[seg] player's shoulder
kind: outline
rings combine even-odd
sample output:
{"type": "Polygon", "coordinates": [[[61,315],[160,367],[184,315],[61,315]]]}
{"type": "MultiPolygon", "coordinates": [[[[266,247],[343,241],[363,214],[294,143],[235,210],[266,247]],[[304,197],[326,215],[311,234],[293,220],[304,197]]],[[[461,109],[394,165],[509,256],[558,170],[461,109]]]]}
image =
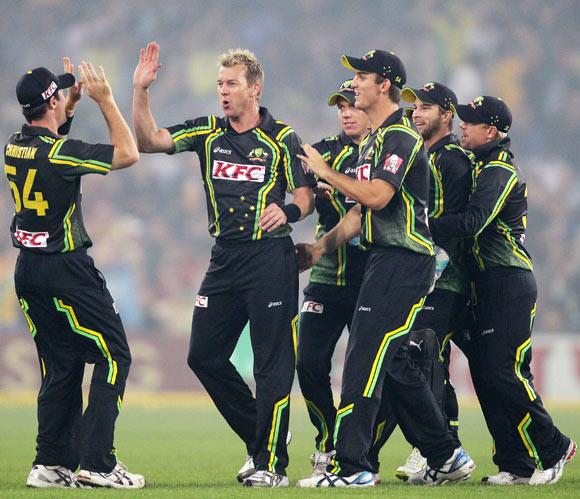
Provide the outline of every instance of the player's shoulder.
{"type": "Polygon", "coordinates": [[[382,127],[378,130],[378,138],[381,140],[385,140],[388,138],[395,140],[412,143],[422,142],[422,138],[416,127],[408,117],[403,115],[400,119],[386,126],[382,127]]]}
{"type": "Polygon", "coordinates": [[[274,120],[272,127],[272,134],[277,141],[282,141],[293,134],[296,135],[296,133],[293,127],[285,122],[281,120],[274,120]]]}
{"type": "Polygon", "coordinates": [[[475,160],[474,154],[467,150],[463,148],[458,144],[454,143],[449,143],[442,147],[438,155],[440,160],[444,162],[463,163],[467,165],[471,165],[475,160]]]}

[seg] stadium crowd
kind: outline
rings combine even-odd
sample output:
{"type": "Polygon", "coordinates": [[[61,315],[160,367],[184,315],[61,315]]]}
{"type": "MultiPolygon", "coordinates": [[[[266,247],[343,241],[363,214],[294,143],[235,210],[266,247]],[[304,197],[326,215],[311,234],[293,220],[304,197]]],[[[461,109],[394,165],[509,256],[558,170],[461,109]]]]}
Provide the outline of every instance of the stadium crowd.
{"type": "MultiPolygon", "coordinates": [[[[148,39],[160,41],[163,84],[152,89],[155,115],[160,126],[170,126],[178,115],[183,120],[219,110],[215,96],[216,55],[229,47],[242,46],[254,51],[265,66],[267,84],[263,101],[275,115],[293,125],[304,141],[312,143],[336,129],[335,111],[326,106],[326,96],[346,74],[339,64],[339,54],[364,52],[367,47],[393,47],[406,63],[411,87],[430,79],[447,83],[463,102],[477,94],[501,95],[514,112],[514,152],[528,182],[530,205],[527,246],[534,260],[539,289],[536,331],[580,333],[580,254],[574,250],[580,239],[576,221],[580,213],[576,134],[580,124],[580,32],[580,10],[575,0],[562,0],[548,3],[537,0],[470,2],[427,0],[401,2],[391,9],[369,0],[346,12],[333,0],[301,0],[277,4],[274,10],[267,1],[237,0],[234,18],[225,1],[210,2],[175,0],[139,2],[137,15],[133,2],[24,1],[13,3],[9,14],[0,17],[0,65],[9,69],[0,83],[1,134],[5,139],[24,122],[14,99],[14,76],[48,60],[38,55],[39,46],[49,47],[53,70],[58,72],[61,55],[69,55],[76,64],[85,57],[105,66],[123,114],[130,118],[132,73],[138,48],[148,39]],[[14,25],[16,19],[26,19],[25,11],[44,8],[42,22],[34,32],[14,25]]],[[[142,155],[137,168],[115,175],[115,179],[87,178],[85,182],[85,220],[91,237],[99,243],[92,253],[121,309],[126,329],[155,333],[189,335],[193,299],[206,267],[211,240],[208,235],[202,182],[192,155],[175,157],[142,155]]],[[[0,320],[4,331],[18,331],[23,322],[13,291],[12,269],[17,252],[11,245],[8,231],[13,205],[5,182],[0,211],[4,234],[0,239],[0,320]]],[[[83,113],[73,125],[75,137],[107,141],[97,108],[83,101],[83,113]]],[[[312,241],[315,216],[295,227],[295,241],[312,241]]]]}

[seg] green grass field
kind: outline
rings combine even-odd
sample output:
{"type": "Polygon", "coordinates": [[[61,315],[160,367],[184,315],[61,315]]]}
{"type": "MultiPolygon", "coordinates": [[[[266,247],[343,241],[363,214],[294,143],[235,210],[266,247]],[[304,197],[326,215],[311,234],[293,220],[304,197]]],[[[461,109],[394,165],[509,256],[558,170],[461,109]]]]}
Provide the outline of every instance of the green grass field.
{"type": "MultiPolygon", "coordinates": [[[[257,496],[262,497],[321,497],[326,495],[366,497],[388,495],[399,497],[549,497],[580,497],[580,462],[578,458],[567,466],[562,480],[554,486],[537,488],[525,486],[498,489],[484,486],[479,483],[482,476],[495,470],[490,457],[491,440],[479,411],[474,405],[463,409],[461,433],[464,445],[478,465],[477,471],[468,482],[434,488],[412,488],[401,483],[393,476],[393,470],[404,461],[410,449],[398,431],[384,448],[382,455],[381,484],[373,489],[355,490],[325,490],[299,489],[291,485],[290,489],[262,490],[244,489],[235,481],[235,476],[245,457],[244,447],[210,404],[203,400],[188,404],[157,404],[150,406],[132,403],[129,391],[117,428],[116,442],[120,457],[132,470],[144,474],[147,480],[147,487],[141,491],[87,490],[28,490],[24,485],[33,458],[36,420],[34,404],[0,403],[0,419],[2,426],[0,437],[0,497],[73,497],[95,493],[100,497],[127,497],[132,494],[147,497],[168,497],[230,498],[257,496]]],[[[310,425],[303,402],[296,395],[291,422],[293,440],[289,449],[290,459],[288,474],[292,483],[310,473],[309,456],[313,449],[313,429],[310,425]]],[[[552,414],[560,428],[578,441],[580,437],[580,407],[553,407],[552,414]]]]}

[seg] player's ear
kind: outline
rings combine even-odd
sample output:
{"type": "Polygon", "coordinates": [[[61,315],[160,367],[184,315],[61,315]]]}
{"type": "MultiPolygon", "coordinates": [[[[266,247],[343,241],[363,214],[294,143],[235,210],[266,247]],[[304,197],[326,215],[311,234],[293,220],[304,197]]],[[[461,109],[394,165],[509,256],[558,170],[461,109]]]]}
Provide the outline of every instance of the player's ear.
{"type": "Polygon", "coordinates": [[[262,91],[262,84],[259,82],[257,82],[252,85],[251,97],[255,97],[259,100],[260,100],[262,91]]]}
{"type": "Polygon", "coordinates": [[[380,87],[380,92],[384,94],[388,94],[389,90],[392,85],[391,81],[389,79],[385,79],[381,82],[380,87]]]}

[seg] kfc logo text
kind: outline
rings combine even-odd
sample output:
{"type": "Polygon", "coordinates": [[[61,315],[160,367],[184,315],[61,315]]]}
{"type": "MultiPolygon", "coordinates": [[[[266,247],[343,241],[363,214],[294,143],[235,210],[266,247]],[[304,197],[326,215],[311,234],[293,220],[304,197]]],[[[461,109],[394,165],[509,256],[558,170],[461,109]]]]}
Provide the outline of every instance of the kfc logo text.
{"type": "Polygon", "coordinates": [[[43,247],[47,247],[47,240],[49,236],[48,232],[29,232],[19,229],[17,229],[14,234],[14,236],[19,243],[26,247],[33,248],[43,247]]]}
{"type": "Polygon", "coordinates": [[[197,295],[196,297],[195,304],[196,307],[205,308],[209,307],[208,306],[208,297],[206,296],[197,295]]]}
{"type": "Polygon", "coordinates": [[[357,166],[356,171],[356,177],[358,181],[369,181],[370,179],[370,169],[371,165],[369,164],[364,164],[360,166],[357,166]]]}
{"type": "Polygon", "coordinates": [[[324,308],[323,304],[312,301],[305,301],[302,308],[302,312],[309,312],[311,313],[322,314],[324,308]]]}
{"type": "Polygon", "coordinates": [[[224,161],[214,160],[213,165],[212,177],[215,179],[220,179],[236,181],[264,182],[266,166],[256,165],[245,165],[232,163],[224,161]]]}

